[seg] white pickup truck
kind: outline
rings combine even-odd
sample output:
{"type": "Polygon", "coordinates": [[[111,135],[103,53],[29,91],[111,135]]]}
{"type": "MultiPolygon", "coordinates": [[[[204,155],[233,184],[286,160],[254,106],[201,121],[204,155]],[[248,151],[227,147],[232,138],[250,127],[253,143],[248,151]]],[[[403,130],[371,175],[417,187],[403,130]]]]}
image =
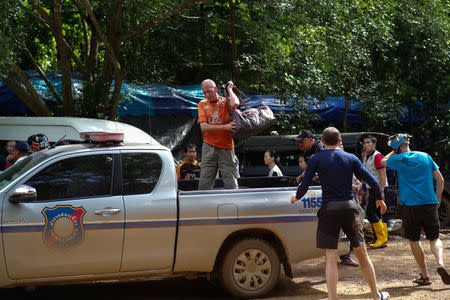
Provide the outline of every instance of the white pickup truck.
{"type": "MultiPolygon", "coordinates": [[[[157,144],[137,144],[116,142],[104,143],[86,143],[58,146],[32,154],[0,174],[0,230],[2,237],[0,241],[0,287],[28,286],[116,279],[147,278],[156,275],[197,275],[217,279],[230,294],[242,298],[259,297],[269,292],[278,282],[282,263],[287,276],[293,277],[292,264],[323,255],[315,246],[315,238],[317,222],[316,213],[321,204],[321,189],[312,187],[302,200],[293,205],[289,201],[296,187],[198,191],[178,191],[173,155],[167,148],[157,144]]],[[[339,246],[342,253],[348,250],[348,243],[342,240],[339,246]]]]}

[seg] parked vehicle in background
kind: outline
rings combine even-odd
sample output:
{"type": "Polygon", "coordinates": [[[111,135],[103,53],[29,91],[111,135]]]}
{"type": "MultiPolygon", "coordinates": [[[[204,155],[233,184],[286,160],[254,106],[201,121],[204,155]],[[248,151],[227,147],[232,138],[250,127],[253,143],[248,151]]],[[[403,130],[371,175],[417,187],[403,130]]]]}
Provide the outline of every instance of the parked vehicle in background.
{"type": "Polygon", "coordinates": [[[92,132],[96,131],[113,132],[120,132],[125,134],[124,142],[159,144],[158,142],[145,132],[131,125],[123,123],[106,120],[93,119],[87,118],[65,117],[0,117],[0,141],[14,140],[19,141],[27,140],[29,136],[40,133],[45,134],[52,143],[53,143],[64,137],[64,140],[78,143],[83,141],[80,136],[80,132],[92,132]]]}
{"type": "MultiPolygon", "coordinates": [[[[280,163],[283,174],[289,176],[298,176],[300,169],[298,166],[298,157],[301,152],[295,139],[296,135],[276,135],[272,136],[251,136],[242,143],[236,146],[235,150],[240,162],[241,177],[263,176],[267,176],[268,172],[267,166],[264,165],[263,157],[268,148],[276,150],[280,157],[280,163]]],[[[341,133],[345,151],[360,156],[362,147],[361,141],[369,134],[373,135],[379,140],[380,150],[383,154],[389,153],[389,148],[386,144],[389,136],[385,134],[381,133],[356,132],[356,133],[341,133]]],[[[315,138],[320,138],[320,135],[315,135],[315,138]]]]}
{"type": "MultiPolygon", "coordinates": [[[[258,177],[267,176],[269,170],[264,164],[263,158],[264,154],[267,149],[275,149],[280,156],[281,160],[280,167],[283,173],[287,177],[281,182],[286,182],[292,185],[297,185],[287,178],[297,176],[301,173],[298,163],[298,155],[302,152],[294,139],[295,135],[278,135],[273,136],[254,136],[249,138],[242,143],[236,146],[235,150],[240,162],[240,172],[242,177],[258,177]]],[[[377,138],[377,149],[384,155],[390,152],[391,148],[387,144],[389,135],[383,133],[373,132],[356,132],[352,133],[341,133],[345,151],[352,153],[360,158],[362,147],[362,142],[365,137],[370,134],[377,138]]],[[[387,215],[388,219],[398,218],[396,176],[393,170],[387,169],[387,175],[390,188],[387,189],[387,196],[386,203],[388,207],[387,215]]],[[[450,172],[444,173],[443,174],[445,181],[445,187],[442,199],[442,203],[439,209],[440,220],[443,225],[450,225],[450,216],[449,212],[450,202],[450,172]]],[[[314,138],[321,138],[318,134],[314,138]]],[[[249,179],[244,180],[249,181],[249,179]]]]}
{"type": "Polygon", "coordinates": [[[441,222],[442,225],[445,225],[450,226],[450,171],[443,171],[442,174],[444,178],[445,183],[444,186],[444,190],[442,195],[441,204],[439,208],[439,218],[441,222]]]}

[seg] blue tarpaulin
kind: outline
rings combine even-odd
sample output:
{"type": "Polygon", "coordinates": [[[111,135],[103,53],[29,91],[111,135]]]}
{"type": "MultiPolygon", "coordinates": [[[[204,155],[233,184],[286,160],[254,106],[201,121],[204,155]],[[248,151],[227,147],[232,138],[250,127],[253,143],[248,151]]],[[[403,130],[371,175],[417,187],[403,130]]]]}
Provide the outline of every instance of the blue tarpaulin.
{"type": "MultiPolygon", "coordinates": [[[[159,84],[141,85],[130,84],[124,81],[122,88],[122,92],[123,98],[120,100],[118,113],[120,117],[125,116],[136,116],[147,115],[153,117],[158,115],[162,116],[175,115],[190,115],[193,117],[197,117],[197,105],[204,97],[199,85],[195,85],[171,87],[159,84]]],[[[345,103],[343,97],[329,97],[317,105],[310,106],[308,111],[318,113],[326,123],[340,123],[344,117],[345,103]]],[[[20,101],[4,82],[0,80],[0,115],[32,115],[30,109],[20,101]]],[[[252,107],[267,105],[275,112],[282,111],[289,113],[293,110],[291,102],[282,103],[279,97],[272,95],[246,95],[251,99],[247,104],[252,107]]],[[[28,71],[27,74],[40,96],[48,102],[51,108],[54,107],[54,97],[42,79],[41,79],[36,71],[28,71]]],[[[75,98],[81,96],[83,84],[83,82],[76,73],[72,73],[72,88],[75,98]]],[[[359,118],[359,107],[352,100],[350,107],[348,118],[348,123],[359,123],[363,122],[359,118]]],[[[61,76],[60,72],[46,72],[46,75],[57,91],[61,94],[61,76]]],[[[57,115],[61,112],[53,111],[57,115]]]]}
{"type": "MultiPolygon", "coordinates": [[[[188,143],[201,145],[202,137],[199,127],[196,122],[198,102],[202,100],[204,96],[199,85],[180,86],[172,87],[158,84],[142,85],[131,84],[124,81],[121,92],[122,98],[119,103],[119,121],[133,125],[147,132],[159,142],[171,149],[176,158],[181,159],[183,146],[188,143]]],[[[343,97],[329,97],[322,101],[311,101],[306,111],[320,115],[325,123],[340,124],[343,120],[345,109],[345,102],[343,97]]],[[[13,116],[34,115],[31,111],[9,88],[4,81],[0,80],[0,115],[7,116],[13,116]]],[[[272,95],[246,95],[251,99],[245,103],[250,107],[267,106],[271,108],[273,112],[292,112],[294,108],[292,99],[286,103],[281,102],[279,97],[272,95]]],[[[62,115],[61,108],[57,105],[53,95],[36,71],[26,71],[27,75],[40,96],[45,100],[50,110],[57,116],[62,115]]],[[[347,123],[352,124],[366,123],[360,117],[360,108],[358,103],[351,101],[349,109],[347,123]]],[[[83,81],[78,74],[72,72],[72,89],[75,99],[80,98],[83,90],[83,81]]],[[[45,72],[48,78],[61,96],[61,72],[45,72]]],[[[403,122],[407,122],[407,115],[405,115],[403,122]]]]}
{"type": "Polygon", "coordinates": [[[0,80],[0,114],[4,116],[25,115],[32,115],[31,110],[21,101],[19,99],[14,93],[6,84],[4,81],[0,80]]]}

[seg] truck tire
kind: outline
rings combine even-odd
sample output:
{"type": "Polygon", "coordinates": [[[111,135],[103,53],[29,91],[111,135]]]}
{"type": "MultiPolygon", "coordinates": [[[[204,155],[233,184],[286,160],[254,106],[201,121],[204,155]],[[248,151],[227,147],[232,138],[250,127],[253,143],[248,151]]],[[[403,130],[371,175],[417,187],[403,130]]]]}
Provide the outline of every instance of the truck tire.
{"type": "Polygon", "coordinates": [[[280,259],[277,253],[269,243],[261,239],[249,238],[238,242],[229,249],[224,256],[224,259],[221,265],[219,273],[219,279],[224,289],[232,295],[238,298],[245,299],[257,297],[261,297],[271,291],[279,281],[280,275],[280,259]]]}

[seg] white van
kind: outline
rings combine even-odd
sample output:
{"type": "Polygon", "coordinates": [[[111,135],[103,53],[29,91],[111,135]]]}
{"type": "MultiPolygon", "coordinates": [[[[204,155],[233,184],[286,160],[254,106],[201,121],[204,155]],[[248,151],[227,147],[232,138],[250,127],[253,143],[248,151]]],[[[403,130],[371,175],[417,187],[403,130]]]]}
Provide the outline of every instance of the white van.
{"type": "Polygon", "coordinates": [[[161,145],[148,134],[140,129],[128,124],[106,120],[70,117],[0,117],[0,141],[14,140],[18,141],[22,140],[26,141],[29,136],[40,133],[44,134],[49,138],[50,142],[56,142],[65,135],[64,140],[76,142],[81,142],[80,133],[85,132],[99,131],[113,133],[124,133],[124,142],[131,143],[143,143],[155,145],[161,145]]]}

